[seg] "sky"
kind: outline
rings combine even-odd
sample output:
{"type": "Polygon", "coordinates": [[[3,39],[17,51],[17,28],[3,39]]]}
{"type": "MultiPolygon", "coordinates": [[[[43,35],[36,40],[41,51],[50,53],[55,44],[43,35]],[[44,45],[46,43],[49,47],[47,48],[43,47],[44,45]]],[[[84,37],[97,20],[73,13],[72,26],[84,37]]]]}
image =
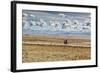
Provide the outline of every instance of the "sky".
{"type": "Polygon", "coordinates": [[[34,34],[35,32],[38,33],[44,33],[48,34],[53,33],[51,34],[57,33],[55,34],[59,33],[57,34],[66,33],[72,33],[70,32],[79,33],[84,33],[82,34],[87,33],[85,34],[90,33],[91,29],[91,13],[74,12],[69,12],[65,11],[67,12],[53,11],[44,11],[28,10],[23,10],[22,13],[22,23],[23,33],[29,33],[34,34]]]}

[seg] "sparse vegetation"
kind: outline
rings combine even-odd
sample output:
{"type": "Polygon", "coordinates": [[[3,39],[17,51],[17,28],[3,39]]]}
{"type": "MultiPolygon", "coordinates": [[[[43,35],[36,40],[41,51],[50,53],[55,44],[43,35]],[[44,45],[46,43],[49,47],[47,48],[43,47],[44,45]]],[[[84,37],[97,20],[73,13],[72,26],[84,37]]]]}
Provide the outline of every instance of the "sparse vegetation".
{"type": "MultiPolygon", "coordinates": [[[[61,61],[76,60],[86,60],[91,59],[91,48],[89,47],[81,47],[75,46],[77,47],[67,46],[59,46],[55,45],[57,46],[51,45],[37,45],[27,44],[23,44],[22,47],[23,48],[22,51],[22,60],[24,63],[31,62],[39,62],[54,61],[61,61]]],[[[60,38],[54,37],[56,38],[48,37],[44,36],[44,38],[39,36],[35,37],[37,36],[23,36],[23,41],[30,41],[35,42],[33,41],[38,41],[42,40],[50,42],[55,42],[55,43],[57,42],[64,43],[64,38],[60,38]]],[[[85,44],[90,45],[90,40],[86,39],[82,39],[82,40],[78,38],[80,40],[75,39],[77,40],[74,39],[75,41],[73,41],[72,38],[70,38],[68,39],[67,37],[67,42],[72,43],[76,41],[78,41],[80,42],[76,42],[84,45],[85,44]],[[83,43],[86,42],[88,43],[83,43]]]]}

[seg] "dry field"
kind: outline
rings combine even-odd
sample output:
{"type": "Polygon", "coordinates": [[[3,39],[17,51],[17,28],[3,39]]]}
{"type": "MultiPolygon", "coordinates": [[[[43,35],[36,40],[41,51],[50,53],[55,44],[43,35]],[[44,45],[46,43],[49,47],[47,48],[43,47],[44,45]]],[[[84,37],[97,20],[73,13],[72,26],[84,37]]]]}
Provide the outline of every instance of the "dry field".
{"type": "Polygon", "coordinates": [[[22,60],[24,63],[31,62],[39,62],[54,61],[60,61],[75,60],[86,60],[91,59],[91,51],[90,47],[86,47],[90,45],[90,40],[88,39],[86,39],[78,37],[73,37],[75,38],[71,37],[64,37],[56,36],[58,37],[52,36],[54,37],[50,36],[35,36],[37,35],[31,36],[26,35],[24,36],[23,37],[23,41],[25,42],[29,41],[27,42],[32,42],[41,41],[53,43],[59,43],[63,44],[62,43],[64,44],[64,40],[67,39],[68,43],[68,44],[72,44],[85,45],[85,47],[79,46],[74,46],[76,47],[72,46],[68,46],[54,45],[44,45],[40,44],[42,45],[36,44],[24,44],[23,42],[22,49],[22,60]]]}

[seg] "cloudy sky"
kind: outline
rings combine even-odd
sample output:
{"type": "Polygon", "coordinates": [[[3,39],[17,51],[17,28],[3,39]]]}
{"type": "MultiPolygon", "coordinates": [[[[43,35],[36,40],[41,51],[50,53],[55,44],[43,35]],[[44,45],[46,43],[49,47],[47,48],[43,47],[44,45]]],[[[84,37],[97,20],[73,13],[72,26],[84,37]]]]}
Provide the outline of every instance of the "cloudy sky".
{"type": "Polygon", "coordinates": [[[23,21],[22,19],[23,23],[22,21],[23,28],[23,32],[25,32],[31,30],[33,30],[30,32],[34,32],[38,31],[41,32],[39,31],[43,32],[52,33],[49,31],[56,32],[73,32],[71,31],[76,32],[86,32],[90,33],[91,21],[91,16],[90,18],[91,14],[89,13],[85,13],[73,12],[69,12],[65,11],[67,12],[52,11],[42,11],[28,10],[24,10],[22,11],[22,15],[23,21]],[[25,30],[27,31],[24,31],[25,30]]]}

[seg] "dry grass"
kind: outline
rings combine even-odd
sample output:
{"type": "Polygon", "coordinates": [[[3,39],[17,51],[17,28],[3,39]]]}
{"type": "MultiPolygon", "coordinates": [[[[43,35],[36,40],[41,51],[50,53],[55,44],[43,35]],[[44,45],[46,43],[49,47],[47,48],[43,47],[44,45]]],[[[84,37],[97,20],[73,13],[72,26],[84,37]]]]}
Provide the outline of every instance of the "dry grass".
{"type": "MultiPolygon", "coordinates": [[[[54,61],[61,61],[76,60],[86,60],[91,59],[91,48],[89,47],[81,47],[75,46],[77,47],[67,46],[59,46],[55,45],[57,46],[51,45],[41,45],[43,44],[39,45],[25,44],[23,44],[22,47],[23,48],[22,51],[22,60],[24,63],[31,62],[39,62],[54,61]]],[[[67,39],[69,44],[75,43],[76,45],[76,43],[86,45],[90,45],[90,40],[88,39],[84,39],[77,37],[79,38],[75,38],[69,37],[70,38],[66,37],[61,38],[63,37],[54,37],[48,36],[50,37],[43,36],[45,37],[41,36],[42,37],[38,36],[23,36],[23,41],[32,41],[30,42],[39,41],[53,42],[57,43],[55,42],[63,43],[65,38],[66,39],[67,39]]]]}
{"type": "Polygon", "coordinates": [[[67,40],[69,44],[70,42],[72,45],[72,43],[76,44],[80,44],[85,43],[89,45],[90,45],[90,39],[85,38],[81,37],[73,36],[75,37],[69,36],[70,37],[60,36],[52,36],[48,35],[50,36],[46,35],[44,36],[40,35],[42,36],[38,35],[40,36],[36,35],[31,36],[27,35],[24,35],[23,37],[23,41],[33,41],[31,42],[38,41],[43,41],[46,42],[44,41],[49,42],[53,43],[51,42],[56,43],[64,43],[64,40],[67,40]]]}
{"type": "Polygon", "coordinates": [[[22,54],[23,52],[22,57],[23,55],[22,61],[25,62],[38,62],[53,61],[57,61],[72,60],[83,60],[90,59],[90,48],[71,47],[57,46],[49,46],[35,45],[27,45],[23,44],[23,47],[22,54]]]}

